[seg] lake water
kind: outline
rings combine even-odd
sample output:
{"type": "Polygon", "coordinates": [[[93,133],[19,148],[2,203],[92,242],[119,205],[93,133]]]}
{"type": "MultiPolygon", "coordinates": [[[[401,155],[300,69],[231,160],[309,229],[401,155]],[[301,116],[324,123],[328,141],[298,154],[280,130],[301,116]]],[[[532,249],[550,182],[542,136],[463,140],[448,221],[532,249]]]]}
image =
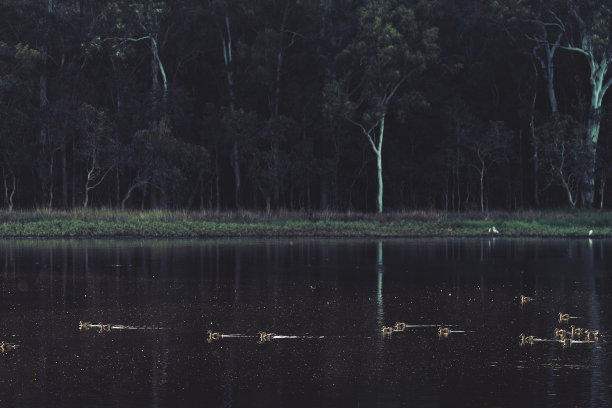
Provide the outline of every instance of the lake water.
{"type": "Polygon", "coordinates": [[[604,407],[612,405],[612,240],[423,239],[417,240],[381,240],[284,239],[280,240],[138,240],[0,241],[0,341],[8,342],[0,357],[0,407],[187,407],[194,406],[345,407],[447,406],[526,407],[604,407]],[[566,347],[554,337],[554,329],[573,326],[600,330],[601,339],[584,343],[584,335],[566,347]],[[383,336],[380,329],[398,322],[407,323],[407,329],[383,336]],[[543,340],[521,346],[520,333],[543,340]],[[452,330],[448,336],[437,335],[440,324],[452,330]],[[559,322],[559,312],[571,315],[569,322],[559,322]],[[534,298],[521,306],[521,294],[534,298]],[[94,327],[79,328],[80,321],[93,323],[94,327]],[[260,331],[277,335],[262,338],[260,331]]]}

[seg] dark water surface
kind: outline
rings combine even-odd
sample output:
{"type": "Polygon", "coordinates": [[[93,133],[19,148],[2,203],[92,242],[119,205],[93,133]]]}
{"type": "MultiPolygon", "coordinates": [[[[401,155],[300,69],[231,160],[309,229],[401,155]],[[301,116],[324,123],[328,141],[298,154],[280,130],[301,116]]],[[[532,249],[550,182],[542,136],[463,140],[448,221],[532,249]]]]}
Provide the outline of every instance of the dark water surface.
{"type": "Polygon", "coordinates": [[[419,407],[609,407],[612,399],[612,241],[591,240],[318,240],[142,241],[138,240],[0,241],[0,340],[20,345],[0,354],[0,407],[203,407],[207,406],[332,407],[412,406],[419,407]],[[554,328],[567,328],[570,324],[603,332],[601,340],[564,346],[554,339],[554,328]],[[102,331],[78,329],[80,321],[131,326],[102,331]],[[381,328],[397,322],[416,326],[383,338],[381,328]],[[547,341],[519,346],[521,332],[547,341]],[[442,339],[437,334],[441,323],[456,331],[442,339]],[[230,336],[208,342],[207,329],[230,336]],[[258,331],[277,333],[277,337],[261,342],[258,331]],[[579,318],[559,323],[560,311],[579,318]],[[533,301],[521,307],[519,295],[533,296],[533,301]]]}

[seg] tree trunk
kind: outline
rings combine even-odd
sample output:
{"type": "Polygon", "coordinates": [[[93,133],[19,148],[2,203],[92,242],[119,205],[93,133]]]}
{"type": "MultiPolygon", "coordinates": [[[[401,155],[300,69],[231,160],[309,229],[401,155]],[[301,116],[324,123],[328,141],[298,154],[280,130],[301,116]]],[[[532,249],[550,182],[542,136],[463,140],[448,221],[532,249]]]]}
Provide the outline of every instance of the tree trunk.
{"type": "Polygon", "coordinates": [[[12,180],[10,188],[7,182],[7,176],[4,167],[2,167],[3,178],[4,188],[5,193],[4,200],[7,206],[8,211],[11,212],[14,207],[13,202],[13,198],[15,193],[16,187],[16,180],[14,172],[9,167],[8,171],[12,180]]]}
{"type": "Polygon", "coordinates": [[[594,202],[595,188],[595,169],[596,163],[597,143],[600,129],[601,113],[601,105],[592,104],[590,110],[587,126],[586,145],[586,152],[587,158],[586,169],[584,173],[582,187],[582,201],[584,206],[588,208],[592,207],[594,202]]]}
{"type": "MultiPolygon", "coordinates": [[[[277,54],[277,63],[275,77],[273,116],[275,119],[279,117],[280,97],[281,87],[281,75],[285,49],[283,43],[284,34],[286,30],[286,25],[289,13],[290,2],[286,1],[279,32],[279,48],[277,54]]],[[[280,170],[279,147],[279,143],[275,141],[272,144],[273,166],[272,172],[273,192],[273,202],[275,207],[278,207],[280,198],[280,170]]]]}
{"type": "Polygon", "coordinates": [[[549,102],[551,110],[553,114],[558,112],[558,105],[555,91],[554,86],[554,63],[553,61],[556,48],[556,43],[551,50],[551,44],[546,44],[546,63],[543,69],[546,85],[549,102]]]}
{"type": "MultiPolygon", "coordinates": [[[[534,150],[532,158],[533,160],[534,184],[534,203],[536,208],[539,208],[540,204],[539,195],[539,169],[538,144],[536,135],[535,130],[535,110],[537,95],[537,86],[534,86],[534,93],[531,106],[530,113],[530,134],[534,150]]],[[[536,75],[536,83],[537,81],[537,69],[535,69],[536,75]]]]}
{"type": "Polygon", "coordinates": [[[128,200],[130,197],[134,189],[147,184],[147,181],[139,181],[132,184],[126,193],[122,201],[121,202],[121,209],[123,210],[125,209],[125,205],[128,200]]]}
{"type": "Polygon", "coordinates": [[[62,143],[61,154],[62,178],[62,205],[65,210],[68,206],[68,182],[67,167],[67,163],[66,142],[62,143]]]}
{"type": "Polygon", "coordinates": [[[115,185],[116,191],[115,190],[116,197],[116,207],[117,209],[120,205],[120,182],[119,169],[117,166],[116,171],[116,187],[115,185]]]}
{"type": "MultiPolygon", "coordinates": [[[[226,33],[227,37],[222,37],[222,42],[224,61],[226,72],[226,76],[228,87],[230,113],[233,116],[235,112],[235,91],[232,66],[233,57],[232,50],[232,41],[229,16],[226,11],[225,16],[226,33]]],[[[234,141],[230,157],[230,164],[233,170],[234,176],[234,187],[235,205],[237,209],[241,209],[242,205],[241,200],[241,179],[239,153],[239,145],[238,141],[234,141]]]]}
{"type": "Polygon", "coordinates": [[[196,195],[200,187],[202,179],[203,179],[204,171],[203,169],[200,169],[198,173],[198,177],[196,181],[195,185],[188,199],[188,201],[186,207],[187,210],[190,210],[192,207],[196,197],[196,195]]]}
{"type": "MultiPolygon", "coordinates": [[[[51,15],[53,11],[53,0],[48,0],[47,7],[47,14],[40,20],[43,30],[43,37],[40,49],[41,65],[41,72],[39,78],[39,107],[42,120],[39,137],[39,141],[41,148],[40,155],[43,159],[46,155],[46,151],[50,143],[49,119],[46,114],[48,109],[48,72],[47,68],[48,52],[48,40],[51,27],[51,15]]],[[[43,203],[45,197],[49,191],[48,184],[52,176],[47,176],[43,161],[39,170],[41,177],[41,186],[43,193],[43,203]]],[[[52,196],[49,200],[49,207],[52,200],[52,196]]]]}
{"type": "Polygon", "coordinates": [[[484,162],[481,158],[481,166],[479,170],[480,182],[480,202],[481,212],[484,212],[484,181],[485,167],[484,162]]]}
{"type": "Polygon", "coordinates": [[[381,119],[378,143],[378,146],[375,150],[377,161],[377,179],[378,183],[377,200],[377,212],[382,215],[383,209],[383,188],[382,165],[382,148],[384,132],[385,118],[385,114],[383,114],[381,119]]]}

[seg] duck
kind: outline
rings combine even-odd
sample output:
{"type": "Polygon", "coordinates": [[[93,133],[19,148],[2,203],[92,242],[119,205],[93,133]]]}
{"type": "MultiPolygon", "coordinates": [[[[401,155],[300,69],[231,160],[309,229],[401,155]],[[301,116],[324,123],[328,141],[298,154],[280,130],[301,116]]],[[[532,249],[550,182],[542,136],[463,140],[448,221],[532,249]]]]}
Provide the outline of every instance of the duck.
{"type": "Polygon", "coordinates": [[[398,322],[396,322],[394,327],[395,331],[404,331],[406,328],[406,323],[398,322]]]}
{"type": "Polygon", "coordinates": [[[581,336],[584,331],[585,330],[581,328],[577,328],[573,325],[570,326],[571,330],[571,335],[572,337],[577,336],[581,336]]]}
{"type": "Polygon", "coordinates": [[[10,343],[3,341],[1,342],[0,343],[0,348],[1,352],[4,352],[9,350],[13,350],[20,346],[17,345],[17,344],[10,343]]]}
{"type": "Polygon", "coordinates": [[[570,319],[570,315],[566,313],[567,314],[559,313],[559,321],[561,322],[565,322],[569,320],[570,319]]]}
{"type": "Polygon", "coordinates": [[[84,330],[89,330],[91,327],[91,322],[87,322],[79,321],[79,330],[86,329],[84,330]]]}
{"type": "Polygon", "coordinates": [[[276,337],[276,334],[274,333],[269,333],[261,331],[257,333],[260,335],[260,339],[259,342],[261,343],[272,340],[275,335],[276,337]]]}
{"type": "Polygon", "coordinates": [[[389,335],[393,333],[393,327],[387,326],[383,326],[382,329],[382,334],[385,335],[389,335]]]}
{"type": "Polygon", "coordinates": [[[584,333],[585,333],[585,337],[586,341],[599,340],[600,332],[596,330],[594,330],[586,329],[584,333]]]}
{"type": "Polygon", "coordinates": [[[213,332],[212,330],[207,330],[208,338],[207,340],[209,343],[215,340],[219,340],[222,336],[222,334],[217,332],[213,332]]]}
{"type": "Polygon", "coordinates": [[[451,332],[452,331],[448,328],[447,328],[440,326],[438,330],[438,334],[442,336],[448,336],[451,332]]]}
{"type": "Polygon", "coordinates": [[[522,345],[527,344],[534,344],[536,340],[535,341],[535,337],[531,335],[529,336],[528,336],[523,333],[521,333],[519,337],[521,346],[522,345]]]}
{"type": "Polygon", "coordinates": [[[520,295],[520,303],[523,305],[534,300],[534,298],[523,295],[520,295]]]}
{"type": "Polygon", "coordinates": [[[566,330],[557,328],[556,327],[554,332],[556,338],[562,338],[568,335],[569,334],[566,330]]]}
{"type": "Polygon", "coordinates": [[[111,325],[109,324],[104,324],[100,322],[96,327],[99,327],[99,333],[101,333],[105,331],[110,331],[111,329],[111,325]]]}

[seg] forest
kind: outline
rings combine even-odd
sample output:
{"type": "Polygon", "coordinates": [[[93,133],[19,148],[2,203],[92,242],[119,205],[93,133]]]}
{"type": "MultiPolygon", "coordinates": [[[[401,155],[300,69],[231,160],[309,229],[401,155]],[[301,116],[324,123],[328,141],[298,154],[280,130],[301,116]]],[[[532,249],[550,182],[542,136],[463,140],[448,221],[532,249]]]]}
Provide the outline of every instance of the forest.
{"type": "Polygon", "coordinates": [[[612,194],[606,187],[612,175],[612,122],[605,101],[612,79],[611,0],[134,0],[1,0],[0,7],[0,192],[4,210],[90,208],[207,210],[304,211],[326,210],[372,212],[413,210],[474,211],[565,208],[607,208],[612,194]]]}

